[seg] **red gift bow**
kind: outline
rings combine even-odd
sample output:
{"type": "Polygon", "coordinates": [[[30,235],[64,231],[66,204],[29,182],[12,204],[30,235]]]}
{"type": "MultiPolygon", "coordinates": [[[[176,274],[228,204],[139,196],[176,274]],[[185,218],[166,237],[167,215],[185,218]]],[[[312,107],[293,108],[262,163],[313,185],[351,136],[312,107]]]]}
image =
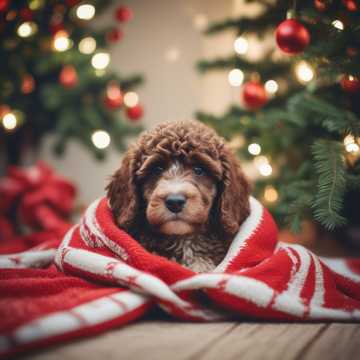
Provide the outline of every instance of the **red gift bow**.
{"type": "Polygon", "coordinates": [[[74,185],[66,179],[58,175],[47,165],[43,162],[38,162],[36,165],[26,168],[15,166],[9,166],[6,176],[0,179],[0,216],[8,226],[0,228],[0,240],[6,240],[7,245],[2,241],[2,247],[9,249],[8,244],[15,251],[21,251],[25,249],[30,245],[36,245],[40,243],[45,239],[54,238],[60,238],[68,230],[71,225],[66,219],[70,214],[74,206],[74,201],[76,193],[76,189],[74,185]],[[24,236],[16,236],[13,230],[9,231],[9,220],[10,216],[15,210],[15,216],[20,223],[29,227],[37,232],[24,236]]]}

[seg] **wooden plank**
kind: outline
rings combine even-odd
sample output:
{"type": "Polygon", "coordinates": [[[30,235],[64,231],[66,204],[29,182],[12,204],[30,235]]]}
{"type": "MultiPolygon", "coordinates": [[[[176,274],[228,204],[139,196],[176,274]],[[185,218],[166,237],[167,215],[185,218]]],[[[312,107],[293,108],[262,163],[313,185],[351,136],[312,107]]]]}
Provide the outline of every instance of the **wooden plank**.
{"type": "Polygon", "coordinates": [[[360,359],[360,324],[345,324],[333,323],[322,333],[318,337],[304,352],[302,359],[307,360],[326,358],[326,360],[353,360],[360,359]]]}
{"type": "Polygon", "coordinates": [[[208,360],[215,359],[228,359],[255,360],[259,359],[276,360],[282,359],[291,360],[300,359],[303,351],[319,334],[325,330],[328,325],[324,324],[276,323],[243,323],[233,328],[232,331],[218,341],[215,345],[208,348],[204,348],[198,353],[192,355],[191,359],[204,359],[208,360]]]}
{"type": "Polygon", "coordinates": [[[29,355],[22,358],[28,360],[95,360],[104,359],[109,360],[130,359],[139,360],[143,359],[150,360],[169,359],[173,360],[190,358],[193,354],[198,352],[216,342],[219,337],[223,336],[237,325],[231,322],[223,323],[187,323],[164,321],[147,321],[128,325],[123,328],[110,331],[104,334],[84,340],[58,346],[52,348],[37,354],[29,355]]]}
{"type": "Polygon", "coordinates": [[[29,355],[23,358],[27,360],[93,360],[104,359],[108,360],[131,359],[137,360],[182,359],[207,359],[225,360],[229,359],[254,360],[260,359],[313,360],[324,358],[328,360],[337,359],[347,360],[360,359],[360,324],[337,324],[261,323],[250,322],[246,323],[233,322],[215,323],[186,323],[171,321],[152,321],[148,320],[129,325],[123,328],[110,331],[101,335],[73,343],[60,345],[37,354],[29,355]]]}

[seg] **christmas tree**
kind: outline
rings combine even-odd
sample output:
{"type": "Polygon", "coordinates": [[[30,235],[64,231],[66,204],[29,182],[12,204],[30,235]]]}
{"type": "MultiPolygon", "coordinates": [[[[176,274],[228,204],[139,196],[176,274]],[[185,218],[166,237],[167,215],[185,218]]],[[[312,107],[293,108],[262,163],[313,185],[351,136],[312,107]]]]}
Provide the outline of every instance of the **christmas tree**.
{"type": "Polygon", "coordinates": [[[120,41],[123,35],[121,28],[117,25],[131,20],[132,12],[128,7],[120,6],[115,10],[114,21],[104,29],[96,29],[91,26],[92,19],[111,5],[112,1],[91,0],[87,1],[68,0],[64,1],[26,0],[13,1],[0,0],[0,31],[1,37],[0,52],[0,147],[5,151],[8,163],[20,162],[24,149],[38,147],[45,134],[54,133],[56,138],[54,149],[58,154],[62,154],[69,139],[73,138],[81,142],[98,158],[104,158],[104,150],[112,140],[117,149],[123,150],[125,136],[139,131],[139,127],[132,124],[142,116],[143,110],[133,89],[143,81],[140,75],[125,76],[116,74],[108,70],[110,59],[108,47],[120,41]]]}
{"type": "Polygon", "coordinates": [[[266,202],[281,225],[291,224],[294,230],[300,230],[303,219],[310,218],[330,230],[360,224],[360,204],[359,200],[360,178],[360,36],[360,5],[358,1],[312,0],[292,2],[282,0],[272,1],[248,1],[248,5],[258,4],[260,11],[253,17],[242,16],[211,24],[205,31],[208,36],[224,31],[234,31],[234,52],[230,57],[198,61],[199,72],[223,69],[227,71],[230,85],[239,87],[239,100],[222,117],[202,112],[197,113],[198,118],[216,128],[233,146],[241,159],[251,161],[258,172],[255,188],[256,196],[266,202]],[[257,41],[271,44],[258,60],[249,59],[248,52],[252,45],[249,39],[256,34],[257,41]]]}

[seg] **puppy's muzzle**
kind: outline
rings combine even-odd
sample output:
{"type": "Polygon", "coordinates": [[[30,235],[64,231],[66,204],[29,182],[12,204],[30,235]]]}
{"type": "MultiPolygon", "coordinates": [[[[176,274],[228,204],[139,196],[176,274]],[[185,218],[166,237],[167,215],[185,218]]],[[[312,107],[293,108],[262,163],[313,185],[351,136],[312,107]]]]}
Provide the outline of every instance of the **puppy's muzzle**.
{"type": "Polygon", "coordinates": [[[174,213],[178,213],[182,211],[186,203],[186,199],[184,195],[180,194],[171,194],[167,196],[165,200],[165,204],[168,210],[174,213]]]}

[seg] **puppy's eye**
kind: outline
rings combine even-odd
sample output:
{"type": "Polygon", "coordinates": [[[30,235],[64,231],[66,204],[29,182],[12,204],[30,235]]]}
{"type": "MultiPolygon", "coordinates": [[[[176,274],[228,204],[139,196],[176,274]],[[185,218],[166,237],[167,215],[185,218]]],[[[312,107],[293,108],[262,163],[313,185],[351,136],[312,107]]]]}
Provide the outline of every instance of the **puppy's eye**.
{"type": "Polygon", "coordinates": [[[205,175],[205,171],[202,167],[198,166],[194,166],[196,167],[193,167],[193,171],[196,175],[200,176],[205,175]]]}
{"type": "Polygon", "coordinates": [[[156,166],[152,169],[152,173],[156,175],[159,175],[165,170],[163,166],[156,166]]]}

